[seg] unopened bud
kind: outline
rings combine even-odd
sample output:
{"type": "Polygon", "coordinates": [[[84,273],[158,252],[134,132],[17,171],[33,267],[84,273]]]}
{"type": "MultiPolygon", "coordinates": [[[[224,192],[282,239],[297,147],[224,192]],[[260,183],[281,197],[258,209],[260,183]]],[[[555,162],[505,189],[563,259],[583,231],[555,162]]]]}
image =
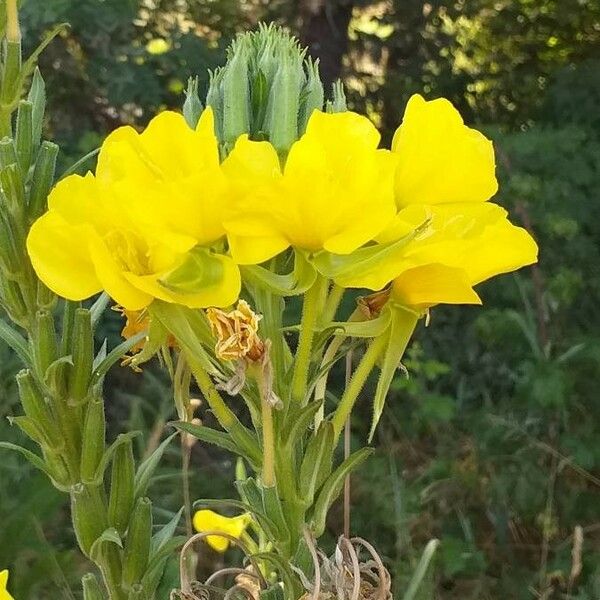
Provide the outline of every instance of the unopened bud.
{"type": "Polygon", "coordinates": [[[86,486],[80,482],[71,487],[71,511],[73,524],[78,543],[84,554],[88,556],[93,544],[107,528],[107,521],[106,514],[99,487],[86,486]]]}
{"type": "Polygon", "coordinates": [[[250,126],[250,89],[248,75],[248,69],[249,53],[248,48],[249,40],[246,36],[241,36],[232,44],[230,56],[224,69],[222,84],[223,94],[223,141],[231,146],[241,134],[249,132],[250,126]]]}
{"type": "Polygon", "coordinates": [[[135,466],[131,440],[126,440],[116,450],[112,466],[109,504],[108,511],[108,519],[110,526],[115,528],[122,535],[126,531],[134,501],[134,488],[135,466]]]}
{"type": "Polygon", "coordinates": [[[106,425],[105,418],[104,403],[101,398],[93,398],[88,404],[84,421],[82,441],[82,448],[80,468],[81,478],[84,483],[90,483],[95,480],[97,471],[104,453],[105,447],[105,441],[106,425]]]}
{"type": "Polygon", "coordinates": [[[203,110],[203,107],[198,94],[199,81],[197,76],[195,77],[189,77],[188,84],[185,94],[186,98],[183,105],[183,114],[186,121],[190,128],[195,129],[198,123],[201,114],[203,110]]]}
{"type": "Polygon", "coordinates": [[[92,372],[94,352],[93,351],[93,335],[91,321],[91,315],[89,309],[76,309],[73,329],[72,344],[73,349],[72,353],[73,365],[69,388],[69,398],[76,403],[85,398],[87,394],[92,372]]]}
{"type": "Polygon", "coordinates": [[[314,110],[322,110],[324,102],[324,89],[319,74],[319,62],[309,59],[305,62],[307,74],[307,80],[303,88],[301,95],[301,102],[299,118],[298,133],[300,136],[305,132],[308,121],[314,110]]]}

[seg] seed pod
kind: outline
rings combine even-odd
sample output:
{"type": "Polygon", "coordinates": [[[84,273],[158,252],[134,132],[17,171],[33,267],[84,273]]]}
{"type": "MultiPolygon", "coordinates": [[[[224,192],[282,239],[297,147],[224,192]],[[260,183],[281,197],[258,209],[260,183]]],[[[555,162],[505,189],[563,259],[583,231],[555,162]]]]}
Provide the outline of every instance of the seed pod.
{"type": "Polygon", "coordinates": [[[100,537],[107,527],[107,523],[106,510],[101,498],[99,487],[87,486],[81,483],[78,483],[71,487],[71,508],[73,525],[78,543],[83,553],[89,557],[89,553],[94,542],[100,537]]]}
{"type": "Polygon", "coordinates": [[[83,600],[104,600],[104,595],[101,589],[97,579],[93,573],[88,573],[82,577],[83,596],[83,600]]]}
{"type": "Polygon", "coordinates": [[[29,199],[28,215],[30,222],[40,216],[45,209],[47,198],[54,181],[55,169],[59,147],[52,142],[44,141],[41,145],[38,153],[32,177],[31,189],[29,199]]]}
{"type": "Polygon", "coordinates": [[[21,100],[18,109],[16,123],[16,133],[15,137],[18,162],[22,175],[25,179],[31,165],[33,150],[33,107],[32,103],[26,100],[21,100]]]}
{"type": "Polygon", "coordinates": [[[76,403],[80,402],[87,394],[92,372],[93,364],[93,335],[91,321],[91,316],[89,310],[79,308],[75,312],[72,341],[72,350],[73,367],[69,384],[69,398],[76,403]]]}
{"type": "Polygon", "coordinates": [[[123,583],[129,587],[136,583],[140,582],[146,571],[148,565],[152,533],[152,506],[151,502],[147,497],[138,499],[130,521],[125,547],[123,566],[123,583]]]}
{"type": "Polygon", "coordinates": [[[82,443],[82,450],[80,468],[82,482],[87,483],[94,481],[98,467],[105,451],[105,441],[106,427],[104,406],[104,402],[102,398],[94,398],[88,403],[84,421],[82,443]]]}
{"type": "Polygon", "coordinates": [[[108,515],[109,524],[117,530],[120,535],[124,535],[128,524],[133,506],[134,498],[134,487],[135,467],[131,440],[127,440],[118,447],[115,453],[112,464],[110,494],[109,502],[108,515]]]}

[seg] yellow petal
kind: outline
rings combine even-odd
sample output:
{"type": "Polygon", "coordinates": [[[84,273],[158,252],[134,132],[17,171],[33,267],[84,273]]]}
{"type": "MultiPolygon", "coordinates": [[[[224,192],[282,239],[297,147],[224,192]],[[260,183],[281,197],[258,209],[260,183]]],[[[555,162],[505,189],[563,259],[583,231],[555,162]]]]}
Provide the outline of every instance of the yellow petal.
{"type": "MultiPolygon", "coordinates": [[[[239,539],[252,520],[249,514],[244,514],[231,518],[222,516],[210,510],[206,509],[198,511],[194,514],[193,521],[194,528],[200,533],[212,531],[216,531],[228,534],[233,537],[239,539]]],[[[221,553],[226,551],[230,544],[230,540],[226,538],[218,536],[207,536],[205,539],[212,548],[221,553]]]]}
{"type": "Polygon", "coordinates": [[[493,144],[481,133],[464,125],[462,118],[450,102],[442,98],[428,102],[416,94],[409,100],[402,123],[395,133],[392,149],[399,157],[399,164],[396,176],[396,200],[399,208],[413,203],[436,204],[446,202],[480,202],[488,200],[497,190],[493,144]]]}
{"type": "Polygon", "coordinates": [[[242,265],[247,265],[260,264],[279,254],[289,247],[289,242],[284,238],[278,235],[266,236],[240,236],[230,233],[228,237],[230,250],[233,258],[236,263],[242,265]]]}
{"type": "Polygon", "coordinates": [[[89,226],[77,226],[69,224],[61,215],[55,212],[48,212],[37,220],[31,227],[27,240],[27,250],[33,267],[41,281],[56,294],[73,301],[83,300],[101,291],[103,286],[97,276],[88,247],[90,232],[89,226]]]}
{"type": "Polygon", "coordinates": [[[172,291],[161,285],[160,281],[162,274],[140,276],[130,272],[123,273],[124,279],[137,289],[142,291],[150,296],[164,301],[183,305],[192,308],[225,307],[229,306],[237,301],[241,288],[241,279],[239,269],[230,257],[222,255],[214,255],[214,259],[219,259],[223,268],[223,276],[216,284],[204,287],[201,292],[189,293],[180,293],[172,291]]]}
{"type": "Polygon", "coordinates": [[[126,277],[127,270],[116,260],[109,250],[104,240],[97,235],[90,235],[89,244],[91,256],[98,279],[101,283],[103,288],[119,305],[128,310],[140,310],[148,306],[153,300],[152,296],[131,284],[126,277]]]}
{"type": "Polygon", "coordinates": [[[7,589],[7,586],[9,574],[8,570],[0,571],[0,600],[15,600],[9,593],[7,589]]]}
{"type": "Polygon", "coordinates": [[[392,296],[394,300],[406,306],[420,308],[426,308],[440,303],[451,304],[481,304],[480,298],[473,289],[466,273],[461,269],[439,264],[430,264],[425,266],[407,270],[394,280],[392,287],[392,296]]]}

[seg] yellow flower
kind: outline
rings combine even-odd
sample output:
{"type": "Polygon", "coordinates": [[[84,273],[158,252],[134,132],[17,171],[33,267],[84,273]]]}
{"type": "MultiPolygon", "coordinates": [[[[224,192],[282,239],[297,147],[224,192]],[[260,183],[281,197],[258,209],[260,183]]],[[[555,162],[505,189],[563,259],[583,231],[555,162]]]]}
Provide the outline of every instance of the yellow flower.
{"type": "Polygon", "coordinates": [[[7,589],[7,585],[9,574],[8,570],[0,571],[0,600],[14,600],[10,594],[7,589]]]}
{"type": "Polygon", "coordinates": [[[239,300],[237,308],[229,312],[214,308],[207,309],[206,314],[213,334],[217,340],[215,350],[216,355],[223,360],[234,360],[247,357],[251,360],[255,361],[260,359],[264,352],[265,348],[263,341],[258,337],[258,326],[261,316],[254,313],[248,303],[243,300],[239,300]]]}
{"type": "Polygon", "coordinates": [[[371,268],[358,268],[338,279],[337,283],[347,287],[366,287],[376,291],[393,281],[392,294],[397,301],[407,306],[425,308],[439,303],[458,304],[478,304],[482,302],[472,287],[496,275],[512,271],[537,261],[537,245],[527,231],[510,223],[505,210],[493,203],[462,203],[458,204],[441,204],[428,207],[414,205],[402,210],[394,223],[379,240],[383,244],[399,240],[406,236],[409,241],[393,250],[384,261],[371,268]]]}
{"type": "Polygon", "coordinates": [[[139,134],[131,127],[121,127],[108,136],[102,146],[95,175],[72,175],[59,182],[50,194],[48,212],[33,224],[27,242],[28,251],[37,274],[46,285],[58,294],[72,300],[81,300],[104,290],[127,310],[139,310],[149,305],[155,298],[192,307],[225,306],[234,302],[239,292],[240,280],[238,268],[229,257],[213,252],[211,246],[223,237],[222,214],[225,207],[227,184],[220,166],[212,112],[208,108],[203,114],[195,131],[189,128],[181,115],[166,111],[154,118],[143,133],[139,134]]]}
{"type": "Polygon", "coordinates": [[[409,100],[402,123],[395,133],[391,150],[398,155],[399,161],[395,181],[396,200],[399,208],[412,204],[428,204],[474,202],[486,201],[496,193],[498,186],[495,175],[495,161],[492,143],[481,133],[464,125],[462,118],[459,113],[448,100],[442,98],[427,102],[419,95],[414,95],[409,100]]]}
{"type": "MultiPolygon", "coordinates": [[[[237,539],[240,538],[252,520],[251,516],[247,513],[234,517],[224,517],[208,509],[204,509],[196,512],[193,518],[193,524],[196,531],[200,533],[207,532],[221,532],[229,535],[237,539]]],[[[209,535],[205,539],[208,544],[216,551],[222,553],[227,550],[231,542],[230,540],[224,537],[213,535],[209,535]]]]}
{"type": "Polygon", "coordinates": [[[235,202],[225,224],[233,257],[239,264],[258,264],[278,254],[290,246],[312,252],[323,250],[337,254],[349,254],[377,235],[394,216],[393,179],[397,159],[388,150],[377,150],[380,136],[368,119],[353,112],[331,114],[315,111],[309,120],[306,132],[292,147],[282,169],[276,150],[270,143],[250,141],[246,135],[239,138],[233,150],[222,165],[231,180],[235,202]]]}

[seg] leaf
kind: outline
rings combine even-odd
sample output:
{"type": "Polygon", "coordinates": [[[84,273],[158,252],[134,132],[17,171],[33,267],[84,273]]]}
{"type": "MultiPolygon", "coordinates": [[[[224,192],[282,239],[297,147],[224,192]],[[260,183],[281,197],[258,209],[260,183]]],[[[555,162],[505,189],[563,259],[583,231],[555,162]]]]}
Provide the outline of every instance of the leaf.
{"type": "Polygon", "coordinates": [[[134,495],[137,498],[144,495],[149,484],[150,480],[162,457],[168,445],[178,434],[176,432],[164,440],[152,453],[147,459],[142,462],[138,468],[135,476],[134,495]]]}
{"type": "Polygon", "coordinates": [[[284,589],[293,590],[293,594],[290,596],[295,598],[299,596],[302,590],[301,586],[298,580],[294,575],[290,567],[290,562],[285,560],[280,556],[273,552],[264,552],[252,555],[252,558],[257,561],[266,561],[272,563],[276,568],[281,578],[284,585],[284,589]]]}
{"type": "Polygon", "coordinates": [[[0,319],[0,339],[4,341],[6,345],[16,352],[25,365],[31,365],[31,359],[27,342],[23,336],[22,336],[2,319],[0,319]]]}
{"type": "Polygon", "coordinates": [[[368,441],[370,443],[374,435],[378,423],[383,412],[388,391],[418,321],[418,316],[410,311],[395,306],[392,312],[392,317],[387,348],[383,356],[380,376],[376,388],[373,405],[373,416],[368,441]]]}
{"type": "Polygon", "coordinates": [[[340,493],[346,477],[369,457],[373,452],[373,448],[362,448],[348,457],[333,473],[324,484],[315,504],[312,519],[312,526],[314,534],[317,538],[321,536],[325,530],[327,514],[331,506],[340,493]]]}
{"type": "Polygon", "coordinates": [[[440,543],[437,539],[429,541],[422,555],[415,571],[409,583],[408,588],[401,600],[414,600],[417,596],[420,587],[427,572],[432,559],[440,543]]]}
{"type": "Polygon", "coordinates": [[[27,459],[29,463],[52,479],[52,475],[49,471],[43,459],[34,453],[27,449],[12,443],[8,442],[4,442],[0,441],[0,447],[8,450],[12,450],[19,453],[27,459]]]}
{"type": "Polygon", "coordinates": [[[315,494],[331,472],[332,466],[335,437],[333,425],[327,421],[323,421],[320,426],[316,434],[310,439],[301,465],[300,474],[300,491],[307,503],[311,506],[315,494]]]}
{"type": "Polygon", "coordinates": [[[248,459],[231,438],[229,434],[208,427],[187,422],[180,421],[170,424],[178,429],[190,434],[199,440],[219,447],[248,459]]]}
{"type": "Polygon", "coordinates": [[[147,331],[143,331],[131,337],[120,344],[111,351],[100,363],[95,369],[92,376],[92,384],[96,384],[104,377],[111,367],[137,344],[147,336],[147,331]]]}
{"type": "Polygon", "coordinates": [[[90,549],[90,558],[96,562],[100,562],[100,558],[101,548],[104,543],[112,543],[118,546],[119,548],[123,548],[123,544],[119,534],[115,528],[108,528],[95,540],[90,549]]]}
{"type": "Polygon", "coordinates": [[[269,291],[276,296],[290,296],[302,294],[314,284],[317,274],[314,268],[308,261],[303,253],[295,250],[294,259],[294,268],[292,272],[287,274],[277,274],[263,267],[254,265],[241,267],[242,276],[246,281],[269,291]]]}
{"type": "Polygon", "coordinates": [[[181,519],[184,510],[183,506],[169,522],[160,529],[152,538],[152,542],[150,560],[170,541],[174,534],[181,519]]]}
{"type": "Polygon", "coordinates": [[[296,411],[290,413],[286,419],[284,424],[284,428],[281,435],[281,438],[287,446],[291,448],[295,446],[299,439],[305,434],[309,427],[313,422],[315,416],[322,406],[322,402],[311,402],[304,407],[296,411]]]}
{"type": "Polygon", "coordinates": [[[290,543],[291,535],[286,520],[286,516],[284,513],[282,503],[275,485],[270,487],[262,487],[262,500],[266,516],[273,521],[277,528],[277,536],[273,539],[277,540],[276,546],[287,548],[290,543]]]}
{"type": "Polygon", "coordinates": [[[18,89],[21,89],[25,81],[31,74],[34,70],[37,63],[37,60],[44,50],[52,41],[56,37],[66,30],[69,26],[68,23],[61,23],[54,26],[44,37],[40,43],[28,58],[23,64],[19,77],[19,84],[18,89]]]}
{"type": "Polygon", "coordinates": [[[123,444],[142,434],[139,430],[118,435],[116,439],[105,452],[97,468],[93,481],[86,482],[86,485],[93,486],[101,485],[106,470],[116,450],[123,444]]]}

